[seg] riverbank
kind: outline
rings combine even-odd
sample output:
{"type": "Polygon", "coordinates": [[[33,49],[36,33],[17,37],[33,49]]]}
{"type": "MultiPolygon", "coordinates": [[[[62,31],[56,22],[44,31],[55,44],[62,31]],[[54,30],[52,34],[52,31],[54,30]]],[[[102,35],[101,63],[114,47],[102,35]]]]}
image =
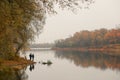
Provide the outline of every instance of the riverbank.
{"type": "Polygon", "coordinates": [[[19,58],[15,60],[1,60],[0,63],[0,69],[4,68],[5,67],[12,68],[18,70],[22,69],[27,66],[31,64],[34,64],[35,62],[22,58],[19,58]]]}
{"type": "Polygon", "coordinates": [[[106,45],[108,46],[96,47],[85,47],[81,48],[83,47],[71,48],[61,48],[55,47],[57,48],[52,48],[53,50],[62,51],[79,51],[83,52],[87,51],[92,52],[99,52],[103,53],[112,54],[114,53],[116,55],[120,55],[120,45],[106,45]]]}
{"type": "Polygon", "coordinates": [[[104,52],[102,51],[109,52],[120,52],[120,49],[114,49],[110,48],[112,49],[108,48],[110,49],[98,48],[51,48],[54,50],[67,51],[97,51],[104,52]]]}

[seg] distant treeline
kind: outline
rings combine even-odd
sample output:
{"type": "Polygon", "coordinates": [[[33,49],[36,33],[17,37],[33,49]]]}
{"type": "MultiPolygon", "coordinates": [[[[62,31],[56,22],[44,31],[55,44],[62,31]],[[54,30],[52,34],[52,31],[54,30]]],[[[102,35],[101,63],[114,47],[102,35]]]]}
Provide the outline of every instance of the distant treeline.
{"type": "Polygon", "coordinates": [[[41,43],[37,44],[32,44],[31,43],[30,48],[50,48],[54,46],[54,44],[50,43],[41,43]]]}
{"type": "Polygon", "coordinates": [[[73,47],[71,48],[80,47],[100,47],[111,44],[120,44],[120,28],[112,29],[110,30],[102,28],[102,29],[91,31],[86,30],[78,32],[77,32],[72,36],[68,38],[64,39],[62,39],[55,41],[55,47],[63,48],[68,47],[73,47]]]}

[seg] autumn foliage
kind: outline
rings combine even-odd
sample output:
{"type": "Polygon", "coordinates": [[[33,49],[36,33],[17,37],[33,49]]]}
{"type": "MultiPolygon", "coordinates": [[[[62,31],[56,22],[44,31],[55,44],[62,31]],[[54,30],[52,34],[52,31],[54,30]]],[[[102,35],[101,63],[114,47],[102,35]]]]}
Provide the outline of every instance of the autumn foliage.
{"type": "Polygon", "coordinates": [[[51,14],[52,14],[56,13],[56,9],[55,11],[54,6],[56,5],[63,9],[66,8],[74,11],[74,9],[79,7],[80,6],[79,3],[85,4],[86,2],[89,6],[89,4],[93,3],[93,0],[59,0],[0,0],[0,58],[10,59],[14,59],[14,57],[19,55],[20,51],[24,50],[28,45],[31,41],[33,41],[36,34],[38,34],[42,32],[42,29],[45,23],[46,15],[51,14]]]}
{"type": "Polygon", "coordinates": [[[83,47],[87,48],[91,47],[89,48],[99,48],[107,45],[114,44],[120,44],[120,28],[115,28],[117,29],[106,30],[108,29],[103,29],[91,31],[84,30],[84,31],[77,32],[72,36],[68,38],[55,41],[56,47],[64,48],[68,47],[67,48],[69,47],[70,48],[78,48],[82,47],[83,49],[83,47]]]}

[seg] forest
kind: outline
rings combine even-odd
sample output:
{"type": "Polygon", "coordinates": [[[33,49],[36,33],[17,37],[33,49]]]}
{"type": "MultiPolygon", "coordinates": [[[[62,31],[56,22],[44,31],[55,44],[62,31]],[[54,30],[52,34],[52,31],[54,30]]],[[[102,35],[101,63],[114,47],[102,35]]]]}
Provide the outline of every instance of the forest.
{"type": "Polygon", "coordinates": [[[120,28],[110,29],[109,30],[104,28],[101,29],[97,30],[90,31],[86,30],[85,30],[78,32],[77,32],[72,36],[65,39],[56,40],[55,42],[55,46],[61,48],[78,48],[80,47],[85,48],[83,47],[90,48],[88,47],[93,48],[91,47],[95,48],[98,48],[109,45],[115,45],[113,44],[119,45],[120,43],[120,28]]]}

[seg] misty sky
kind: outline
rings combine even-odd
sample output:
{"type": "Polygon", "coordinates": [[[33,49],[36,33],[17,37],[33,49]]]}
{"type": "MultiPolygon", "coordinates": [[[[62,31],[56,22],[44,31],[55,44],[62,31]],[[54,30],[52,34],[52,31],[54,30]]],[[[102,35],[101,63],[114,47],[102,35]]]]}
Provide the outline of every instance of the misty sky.
{"type": "Polygon", "coordinates": [[[76,12],[78,13],[76,14],[73,13],[69,11],[56,10],[58,11],[58,13],[57,15],[49,16],[47,17],[46,24],[44,28],[42,33],[37,37],[36,36],[35,43],[41,43],[54,42],[54,40],[61,39],[68,37],[72,35],[76,32],[83,30],[93,30],[102,28],[106,28],[109,29],[114,28],[118,25],[120,24],[120,0],[95,0],[95,3],[91,5],[89,9],[82,9],[76,12]]]}

